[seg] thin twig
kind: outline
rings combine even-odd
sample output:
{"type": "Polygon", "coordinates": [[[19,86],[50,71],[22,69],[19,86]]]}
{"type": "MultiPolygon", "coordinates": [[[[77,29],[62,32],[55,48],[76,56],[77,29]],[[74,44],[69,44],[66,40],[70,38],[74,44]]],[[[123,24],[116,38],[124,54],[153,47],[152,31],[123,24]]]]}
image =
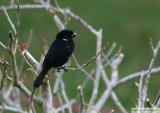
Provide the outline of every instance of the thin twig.
{"type": "Polygon", "coordinates": [[[62,106],[61,106],[55,110],[55,113],[61,112],[63,109],[67,109],[69,106],[73,106],[71,105],[77,102],[74,98],[73,100],[71,100],[67,103],[62,106]]]}
{"type": "Polygon", "coordinates": [[[62,99],[60,93],[59,92],[57,93],[60,104],[60,105],[62,108],[62,113],[65,113],[65,109],[62,107],[63,105],[62,99]]]}
{"type": "Polygon", "coordinates": [[[1,91],[4,85],[4,82],[5,80],[8,76],[7,71],[9,64],[5,59],[0,57],[0,64],[2,64],[4,68],[3,73],[2,81],[1,82],[0,91],[1,91]]]}
{"type": "Polygon", "coordinates": [[[35,111],[33,103],[33,98],[36,88],[33,88],[29,101],[29,109],[30,113],[33,113],[31,112],[35,113],[35,111]]]}
{"type": "MultiPolygon", "coordinates": [[[[78,69],[81,70],[90,80],[94,81],[94,78],[83,68],[81,68],[82,69],[78,69]]],[[[78,68],[79,67],[81,66],[80,65],[74,54],[72,55],[75,62],[78,68]]]]}
{"type": "MultiPolygon", "coordinates": [[[[17,86],[15,87],[18,87],[27,97],[31,97],[31,91],[30,93],[29,89],[26,88],[22,82],[19,82],[17,86]]],[[[41,107],[42,107],[42,100],[39,98],[35,96],[33,96],[33,100],[35,103],[41,107]]]]}
{"type": "Polygon", "coordinates": [[[70,70],[75,71],[80,70],[89,65],[91,61],[95,60],[106,48],[106,47],[110,46],[109,45],[108,41],[103,48],[94,56],[87,61],[86,63],[79,67],[75,68],[71,68],[65,67],[66,70],[70,70]]]}
{"type": "Polygon", "coordinates": [[[5,110],[13,112],[22,113],[29,113],[27,111],[23,111],[14,107],[9,106],[5,105],[1,105],[3,106],[0,106],[0,110],[5,110]]]}
{"type": "Polygon", "coordinates": [[[122,104],[115,93],[112,91],[111,95],[112,99],[122,113],[129,113],[127,111],[122,104]]]}
{"type": "Polygon", "coordinates": [[[2,6],[4,12],[7,18],[7,19],[11,26],[15,34],[17,34],[17,32],[14,25],[9,16],[4,6],[2,6]]]}
{"type": "MultiPolygon", "coordinates": [[[[69,103],[69,99],[66,92],[64,83],[61,79],[60,83],[61,87],[61,92],[66,103],[69,103]]],[[[67,106],[69,107],[67,108],[69,113],[74,113],[72,111],[72,107],[71,106],[67,106]]]]}
{"type": "MultiPolygon", "coordinates": [[[[20,27],[20,13],[19,0],[16,0],[17,10],[16,14],[17,16],[16,15],[17,19],[16,29],[15,38],[15,45],[18,45],[18,40],[20,27]]],[[[16,49],[18,48],[15,48],[14,52],[16,52],[16,49]]]]}
{"type": "MultiPolygon", "coordinates": [[[[33,35],[33,30],[31,30],[30,33],[29,38],[27,43],[27,47],[25,48],[27,51],[31,43],[33,35]]],[[[20,65],[19,68],[20,66],[19,71],[20,76],[21,74],[24,66],[25,60],[24,56],[21,60],[21,61],[20,65]]]]}
{"type": "Polygon", "coordinates": [[[0,43],[0,47],[4,49],[4,50],[8,52],[9,51],[8,47],[6,47],[1,41],[0,43]]]}
{"type": "Polygon", "coordinates": [[[111,66],[111,81],[109,85],[105,91],[104,91],[102,95],[98,101],[95,106],[95,109],[99,111],[102,107],[108,98],[113,89],[114,84],[117,82],[118,74],[118,67],[122,61],[124,56],[121,52],[118,57],[112,61],[111,66]]]}
{"type": "Polygon", "coordinates": [[[154,65],[156,58],[158,52],[160,48],[160,40],[159,40],[157,45],[154,49],[152,42],[152,40],[150,40],[151,50],[152,48],[153,54],[149,67],[147,71],[147,76],[146,74],[143,88],[142,92],[143,90],[143,97],[141,98],[146,99],[147,97],[147,93],[148,85],[151,73],[151,71],[154,65]]]}
{"type": "Polygon", "coordinates": [[[158,103],[160,99],[160,91],[159,91],[154,103],[154,104],[157,108],[158,104],[158,103]]]}
{"type": "MultiPolygon", "coordinates": [[[[124,77],[118,80],[116,84],[115,83],[114,88],[117,88],[121,86],[121,85],[126,83],[132,80],[141,76],[142,72],[140,72],[142,71],[138,72],[127,75],[124,77]]],[[[151,70],[151,74],[157,73],[160,72],[160,67],[156,67],[158,68],[152,68],[151,70]]],[[[148,70],[145,70],[144,72],[144,76],[146,76],[148,72],[148,70]]]]}
{"type": "Polygon", "coordinates": [[[93,111],[97,113],[102,113],[98,111],[93,107],[88,104],[85,103],[84,105],[89,108],[93,110],[93,111]]]}

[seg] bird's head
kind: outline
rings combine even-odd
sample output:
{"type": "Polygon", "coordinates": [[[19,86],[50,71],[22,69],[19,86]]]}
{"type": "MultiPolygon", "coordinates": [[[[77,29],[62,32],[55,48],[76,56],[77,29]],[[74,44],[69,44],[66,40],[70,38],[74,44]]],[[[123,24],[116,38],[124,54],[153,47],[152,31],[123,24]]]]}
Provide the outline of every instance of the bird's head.
{"type": "Polygon", "coordinates": [[[56,39],[64,40],[65,41],[69,41],[73,39],[73,38],[77,36],[77,34],[71,30],[67,29],[60,31],[57,35],[56,39]]]}

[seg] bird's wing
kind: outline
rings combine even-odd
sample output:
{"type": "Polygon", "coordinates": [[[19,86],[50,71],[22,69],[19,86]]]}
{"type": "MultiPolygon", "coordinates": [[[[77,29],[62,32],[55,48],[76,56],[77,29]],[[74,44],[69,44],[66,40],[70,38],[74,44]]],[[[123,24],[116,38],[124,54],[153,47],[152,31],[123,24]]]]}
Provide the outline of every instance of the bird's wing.
{"type": "Polygon", "coordinates": [[[65,57],[64,54],[65,56],[68,48],[68,46],[67,42],[61,41],[54,41],[51,46],[46,55],[43,63],[43,66],[47,65],[48,66],[52,67],[53,64],[56,60],[57,62],[57,59],[61,57],[65,57]]]}

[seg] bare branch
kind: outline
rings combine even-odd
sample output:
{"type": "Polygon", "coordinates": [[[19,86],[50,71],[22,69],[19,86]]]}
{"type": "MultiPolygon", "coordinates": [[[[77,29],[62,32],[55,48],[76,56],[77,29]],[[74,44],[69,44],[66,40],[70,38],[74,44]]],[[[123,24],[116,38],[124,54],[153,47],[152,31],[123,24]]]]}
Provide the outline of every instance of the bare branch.
{"type": "Polygon", "coordinates": [[[56,23],[58,28],[59,28],[60,31],[64,29],[65,29],[65,27],[62,22],[58,16],[59,15],[54,15],[53,17],[56,23]]]}
{"type": "MultiPolygon", "coordinates": [[[[9,33],[9,45],[5,46],[1,41],[0,43],[0,47],[7,51],[11,57],[11,62],[13,69],[13,78],[6,77],[15,83],[14,84],[18,89],[13,91],[17,92],[15,101],[12,101],[12,99],[7,99],[11,94],[13,87],[6,87],[7,92],[5,96],[0,95],[5,103],[12,102],[6,106],[13,108],[11,104],[15,102],[20,105],[17,98],[19,90],[24,93],[28,97],[32,97],[31,93],[23,83],[19,80],[19,76],[21,72],[18,69],[16,59],[16,52],[18,44],[18,40],[20,20],[20,9],[44,9],[51,14],[59,30],[61,30],[65,28],[69,21],[68,17],[69,17],[78,22],[91,33],[95,36],[97,40],[96,47],[96,55],[94,56],[81,66],[77,60],[75,56],[73,56],[77,68],[66,68],[67,70],[71,70],[75,71],[79,70],[83,72],[86,76],[84,88],[87,84],[89,80],[93,80],[93,88],[90,100],[89,99],[89,104],[85,104],[82,90],[82,86],[78,87],[79,94],[80,100],[80,113],[86,112],[84,110],[84,105],[87,106],[86,113],[101,113],[99,112],[110,96],[111,96],[114,102],[122,113],[127,113],[127,112],[119,100],[115,92],[113,91],[121,85],[133,79],[141,76],[139,84],[137,84],[139,89],[138,107],[142,107],[144,105],[144,101],[147,96],[147,92],[149,79],[152,73],[160,72],[160,67],[153,68],[156,57],[160,47],[160,40],[157,45],[155,49],[153,46],[152,41],[150,41],[152,52],[153,50],[153,56],[149,66],[148,70],[131,74],[120,79],[118,78],[119,76],[118,67],[122,60],[124,55],[120,53],[121,48],[112,56],[111,56],[116,47],[116,43],[113,43],[110,49],[107,53],[103,53],[104,49],[106,49],[102,47],[102,30],[97,30],[76,14],[72,12],[69,8],[61,8],[56,0],[54,0],[54,6],[52,6],[50,0],[34,0],[35,4],[28,4],[20,5],[18,0],[16,0],[16,4],[14,4],[14,0],[11,0],[12,4],[8,6],[4,6],[0,7],[0,10],[5,12],[7,19],[13,30],[14,36],[12,32],[9,33]],[[6,10],[11,10],[16,8],[17,12],[17,22],[16,29],[6,10]],[[96,66],[88,73],[84,68],[89,65],[93,60],[96,60],[96,66]],[[102,94],[99,94],[99,85],[101,76],[104,84],[105,84],[106,88],[102,94]],[[109,80],[108,74],[106,71],[106,66],[111,67],[111,80],[109,80]],[[143,88],[143,76],[145,78],[145,83],[143,88]],[[57,13],[62,14],[62,19],[61,19],[57,13]],[[96,98],[100,95],[100,98],[96,98]]],[[[57,77],[56,76],[55,83],[53,89],[53,93],[61,92],[61,96],[59,96],[59,101],[61,102],[61,106],[55,109],[52,102],[52,95],[50,86],[49,81],[45,84],[44,82],[42,85],[42,93],[44,100],[42,104],[41,97],[36,97],[33,93],[33,101],[43,108],[44,112],[48,113],[53,112],[57,113],[60,112],[65,112],[67,109],[69,113],[73,113],[72,104],[77,101],[74,99],[70,101],[66,92],[65,83],[62,79],[64,72],[56,73],[57,77]]],[[[19,50],[22,55],[25,59],[36,75],[40,72],[42,67],[43,56],[39,64],[27,50],[19,50]]],[[[21,108],[21,106],[17,105],[13,111],[17,112],[26,112],[22,109],[16,111],[17,107],[21,108]]],[[[3,75],[7,75],[5,68],[3,75]]],[[[156,102],[158,101],[160,96],[158,95],[156,102]]],[[[3,82],[1,82],[1,86],[3,86],[3,82]]],[[[114,113],[114,110],[109,111],[114,113]]]]}
{"type": "Polygon", "coordinates": [[[4,85],[4,82],[6,78],[8,78],[7,70],[9,65],[9,64],[5,59],[0,57],[0,64],[2,64],[4,68],[3,73],[2,81],[1,82],[0,91],[1,91],[4,85]]]}
{"type": "MultiPolygon", "coordinates": [[[[19,5],[19,8],[22,9],[41,9],[46,7],[40,4],[26,4],[24,5],[19,5]]],[[[10,6],[5,6],[5,9],[8,10],[12,10],[17,8],[17,5],[8,5],[10,6]]],[[[3,7],[0,7],[0,10],[3,11],[3,7]]]]}
{"type": "MultiPolygon", "coordinates": [[[[98,90],[100,78],[100,73],[102,69],[101,55],[100,57],[99,55],[96,59],[96,69],[95,78],[92,94],[89,102],[89,106],[93,106],[98,94],[98,90]]],[[[100,30],[98,34],[100,35],[97,35],[97,42],[96,49],[97,47],[96,51],[96,54],[100,53],[98,52],[101,51],[102,37],[102,30],[100,30]]],[[[87,112],[91,112],[90,109],[87,109],[87,112]]],[[[94,32],[93,30],[92,32],[94,32]]]]}
{"type": "Polygon", "coordinates": [[[139,84],[137,84],[138,88],[138,95],[139,93],[138,98],[138,106],[136,107],[140,108],[144,108],[144,103],[146,98],[143,93],[143,82],[144,72],[142,72],[140,79],[139,84]]]}
{"type": "Polygon", "coordinates": [[[72,100],[60,107],[55,110],[56,113],[59,112],[60,112],[64,109],[67,109],[70,105],[71,107],[73,103],[74,104],[76,102],[75,98],[74,100],[72,100]]]}
{"type": "Polygon", "coordinates": [[[158,52],[160,48],[160,39],[155,49],[154,48],[151,41],[150,40],[152,50],[153,52],[153,56],[150,63],[147,73],[147,75],[145,79],[145,82],[143,88],[145,99],[147,97],[147,93],[148,85],[151,73],[151,71],[154,65],[156,58],[158,52]]]}
{"type": "Polygon", "coordinates": [[[17,32],[14,25],[9,16],[4,6],[2,6],[3,8],[3,10],[6,16],[8,21],[9,21],[9,23],[11,26],[15,34],[17,34],[17,32]]]}
{"type": "MultiPolygon", "coordinates": [[[[60,104],[61,105],[59,106],[63,106],[63,104],[62,99],[60,93],[57,93],[60,104]]],[[[65,109],[64,111],[63,107],[62,108],[62,113],[65,113],[65,109]]]]}
{"type": "MultiPolygon", "coordinates": [[[[52,94],[50,88],[51,90],[49,83],[45,84],[47,85],[43,84],[42,87],[43,100],[44,98],[43,103],[43,109],[45,113],[55,113],[52,111],[54,111],[52,103],[53,98],[52,100],[52,94]]],[[[49,81],[48,80],[48,82],[49,82],[49,81]]]]}
{"type": "Polygon", "coordinates": [[[13,112],[24,113],[28,113],[28,112],[20,110],[14,107],[3,105],[4,106],[0,106],[0,110],[7,110],[13,112]]]}
{"type": "Polygon", "coordinates": [[[79,113],[83,113],[84,111],[84,99],[83,95],[82,86],[79,85],[77,88],[79,96],[80,104],[80,109],[79,113]]]}
{"type": "MultiPolygon", "coordinates": [[[[59,82],[61,83],[61,87],[62,91],[61,89],[62,93],[62,94],[66,103],[69,103],[69,99],[65,90],[65,86],[63,81],[59,82]]],[[[70,113],[74,113],[72,111],[72,107],[70,106],[68,106],[68,112],[70,113]]]]}
{"type": "Polygon", "coordinates": [[[14,49],[18,46],[14,44],[16,43],[13,42],[15,42],[15,38],[13,37],[13,33],[11,32],[9,32],[9,40],[10,38],[9,43],[10,51],[9,51],[12,63],[13,71],[13,82],[15,86],[17,85],[19,80],[19,76],[17,64],[16,57],[16,51],[15,50],[17,49],[14,49]]]}
{"type": "MultiPolygon", "coordinates": [[[[116,88],[121,87],[119,86],[129,81],[139,77],[141,76],[142,72],[138,72],[131,74],[127,75],[123,78],[119,79],[115,85],[114,84],[114,88],[116,88]]],[[[160,72],[160,67],[155,68],[151,69],[151,72],[152,74],[160,72]]],[[[144,76],[146,76],[148,72],[148,70],[145,70],[144,72],[144,76]]]]}
{"type": "MultiPolygon", "coordinates": [[[[29,46],[30,46],[33,35],[33,30],[31,30],[30,33],[29,38],[27,44],[26,50],[28,50],[29,46]]],[[[20,67],[19,70],[19,74],[21,75],[25,61],[24,56],[21,60],[20,66],[18,67],[20,67]]]]}
{"type": "Polygon", "coordinates": [[[96,110],[98,110],[99,111],[102,107],[108,98],[113,89],[113,83],[114,85],[117,81],[118,73],[118,67],[120,64],[124,56],[122,53],[120,54],[119,55],[116,59],[115,58],[112,62],[111,66],[112,70],[111,68],[112,73],[111,77],[112,75],[111,82],[107,88],[103,93],[99,100],[98,101],[95,106],[96,110]]]}
{"type": "MultiPolygon", "coordinates": [[[[19,0],[16,0],[17,10],[16,14],[17,16],[17,23],[16,27],[15,40],[15,45],[18,45],[18,39],[20,26],[20,13],[19,0]]],[[[15,52],[16,50],[18,48],[15,48],[15,52]]]]}
{"type": "Polygon", "coordinates": [[[37,70],[37,67],[38,63],[30,53],[26,50],[22,52],[22,54],[26,61],[29,65],[30,66],[35,70],[37,70]]]}
{"type": "MultiPolygon", "coordinates": [[[[30,97],[31,96],[31,92],[26,88],[22,82],[19,82],[17,86],[27,97],[30,97]]],[[[42,100],[39,98],[35,96],[33,96],[33,101],[34,101],[38,104],[36,105],[42,106],[42,100]]]]}
{"type": "Polygon", "coordinates": [[[154,103],[155,106],[158,107],[160,106],[160,91],[159,91],[154,103]]]}
{"type": "Polygon", "coordinates": [[[97,113],[102,113],[98,111],[93,107],[88,104],[85,103],[85,106],[90,109],[92,109],[93,112],[91,112],[94,113],[94,112],[97,113]]]}
{"type": "Polygon", "coordinates": [[[4,49],[5,51],[9,51],[8,47],[6,47],[1,41],[0,43],[0,47],[4,49]]]}
{"type": "Polygon", "coordinates": [[[70,70],[75,71],[80,70],[89,65],[89,63],[97,58],[106,48],[106,47],[110,46],[109,45],[108,41],[103,48],[99,51],[98,50],[97,54],[87,61],[86,63],[79,67],[75,68],[69,68],[65,67],[66,70],[70,70]]]}
{"type": "Polygon", "coordinates": [[[111,96],[114,102],[122,113],[128,113],[124,107],[121,103],[120,101],[114,92],[112,90],[111,96]]]}
{"type": "MultiPolygon", "coordinates": [[[[81,70],[90,80],[94,81],[94,78],[83,68],[79,68],[84,66],[80,66],[80,65],[76,58],[74,54],[72,55],[74,60],[76,64],[80,71],[81,70]]],[[[74,70],[78,70],[76,69],[78,68],[74,69],[74,70]]],[[[92,56],[91,60],[93,58],[92,56]]],[[[87,60],[87,62],[88,62],[88,61],[87,60]]],[[[91,62],[91,61],[90,60],[90,62],[91,62]]],[[[87,65],[86,64],[86,66],[87,66],[87,65]]],[[[73,68],[72,67],[72,69],[73,69],[73,68]]]]}

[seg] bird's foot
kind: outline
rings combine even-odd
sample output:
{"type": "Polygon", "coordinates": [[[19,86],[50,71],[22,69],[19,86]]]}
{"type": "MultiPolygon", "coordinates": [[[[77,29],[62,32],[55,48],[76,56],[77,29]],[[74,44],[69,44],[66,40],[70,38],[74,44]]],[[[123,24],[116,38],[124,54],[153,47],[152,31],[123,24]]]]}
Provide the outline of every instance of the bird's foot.
{"type": "Polygon", "coordinates": [[[66,73],[68,71],[67,66],[62,66],[61,69],[63,69],[66,73]]]}
{"type": "Polygon", "coordinates": [[[57,67],[56,70],[57,68],[57,72],[61,72],[61,67],[57,67]]]}
{"type": "Polygon", "coordinates": [[[65,72],[69,71],[67,70],[67,66],[62,66],[57,68],[57,72],[61,72],[59,71],[64,70],[65,72]]]}

